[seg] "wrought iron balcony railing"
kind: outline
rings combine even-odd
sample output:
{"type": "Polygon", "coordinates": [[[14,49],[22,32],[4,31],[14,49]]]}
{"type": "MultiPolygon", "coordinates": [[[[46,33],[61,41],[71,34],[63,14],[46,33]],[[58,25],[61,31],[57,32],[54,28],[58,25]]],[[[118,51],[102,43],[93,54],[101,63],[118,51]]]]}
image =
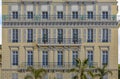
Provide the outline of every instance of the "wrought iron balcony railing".
{"type": "MultiPolygon", "coordinates": [[[[48,1],[54,1],[52,0],[20,0],[23,2],[40,2],[45,1],[43,2],[48,1]]],[[[74,0],[74,2],[77,2],[75,1],[80,2],[96,2],[98,0],[74,0]]],[[[66,2],[67,1],[68,2],[72,2],[73,0],[61,0],[59,1],[66,2]]]]}
{"type": "Polygon", "coordinates": [[[59,44],[77,44],[75,45],[80,44],[81,44],[81,39],[80,38],[76,39],[70,38],[64,38],[60,39],[56,38],[47,38],[49,39],[38,38],[38,45],[45,45],[50,44],[48,45],[52,44],[50,45],[59,44]]]}
{"type": "Polygon", "coordinates": [[[69,15],[64,15],[63,18],[58,18],[58,16],[54,15],[45,16],[39,15],[35,15],[31,16],[25,15],[14,16],[10,15],[2,15],[2,21],[5,22],[13,22],[11,21],[16,22],[24,22],[28,21],[37,22],[64,22],[75,21],[79,21],[77,22],[82,21],[116,21],[117,20],[117,16],[115,15],[106,16],[96,15],[92,16],[82,15],[75,16],[69,15]]]}
{"type": "MultiPolygon", "coordinates": [[[[62,63],[54,62],[49,62],[45,63],[41,62],[33,62],[31,63],[25,62],[20,65],[19,66],[20,69],[26,69],[28,67],[40,68],[49,69],[67,69],[76,68],[76,64],[74,64],[71,62],[60,62],[62,63]]],[[[96,62],[90,62],[92,63],[88,63],[88,68],[93,68],[98,67],[98,63],[96,62]]]]}

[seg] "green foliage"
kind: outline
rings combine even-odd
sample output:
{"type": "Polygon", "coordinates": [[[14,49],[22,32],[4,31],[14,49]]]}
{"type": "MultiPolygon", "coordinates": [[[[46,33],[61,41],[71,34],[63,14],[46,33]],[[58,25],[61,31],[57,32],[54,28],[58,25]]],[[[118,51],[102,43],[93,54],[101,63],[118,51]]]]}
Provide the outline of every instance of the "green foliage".
{"type": "Polygon", "coordinates": [[[105,65],[101,68],[97,68],[98,73],[94,75],[99,77],[99,79],[103,79],[103,75],[104,76],[108,74],[111,74],[112,76],[112,72],[110,70],[106,69],[107,65],[105,65]]]}
{"type": "Polygon", "coordinates": [[[42,69],[34,69],[33,67],[29,67],[28,66],[27,71],[31,73],[31,75],[27,75],[26,74],[25,79],[39,79],[37,78],[41,79],[42,75],[46,73],[46,70],[41,68],[42,69]]]}
{"type": "Polygon", "coordinates": [[[118,79],[120,79],[120,63],[118,66],[118,79]]]}
{"type": "Polygon", "coordinates": [[[76,68],[71,69],[70,72],[74,72],[78,74],[75,76],[74,75],[74,79],[79,79],[77,78],[82,79],[87,79],[87,77],[86,73],[92,77],[93,77],[93,75],[91,71],[89,70],[85,70],[89,67],[88,64],[88,59],[86,59],[82,61],[78,58],[76,60],[75,58],[76,64],[76,68]]]}

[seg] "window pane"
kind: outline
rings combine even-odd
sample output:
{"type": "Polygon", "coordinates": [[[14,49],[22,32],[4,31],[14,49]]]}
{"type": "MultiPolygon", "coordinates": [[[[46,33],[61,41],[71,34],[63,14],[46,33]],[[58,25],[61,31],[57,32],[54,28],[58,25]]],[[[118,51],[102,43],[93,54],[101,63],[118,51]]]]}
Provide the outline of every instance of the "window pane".
{"type": "Polygon", "coordinates": [[[88,62],[89,66],[93,66],[93,51],[88,51],[88,62]]]}
{"type": "Polygon", "coordinates": [[[47,51],[43,51],[43,65],[46,66],[48,65],[48,52],[47,51]]]}
{"type": "Polygon", "coordinates": [[[12,42],[18,42],[18,29],[13,29],[12,32],[12,42]]]}
{"type": "Polygon", "coordinates": [[[93,19],[93,12],[92,11],[88,11],[88,19],[93,19]]]}
{"type": "Polygon", "coordinates": [[[88,29],[88,40],[86,41],[90,42],[93,42],[93,29],[88,29]]]}
{"type": "Polygon", "coordinates": [[[58,12],[57,15],[58,20],[59,19],[63,19],[63,12],[58,12]]]}
{"type": "Polygon", "coordinates": [[[72,12],[72,17],[73,19],[77,19],[78,17],[78,12],[72,12]]]}
{"type": "Polygon", "coordinates": [[[34,65],[33,64],[33,52],[32,51],[28,51],[27,53],[28,55],[27,59],[28,57],[28,64],[27,62],[28,66],[34,65]]]}
{"type": "Polygon", "coordinates": [[[42,12],[42,18],[44,19],[48,19],[48,12],[42,12]]]}
{"type": "Polygon", "coordinates": [[[33,12],[29,11],[27,13],[27,17],[28,19],[32,19],[33,17],[33,12]]]}
{"type": "Polygon", "coordinates": [[[13,57],[12,61],[12,65],[18,65],[18,51],[12,51],[12,59],[13,57]]]}
{"type": "Polygon", "coordinates": [[[58,29],[58,42],[61,43],[63,42],[63,29],[58,29]]]}
{"type": "Polygon", "coordinates": [[[43,29],[43,33],[42,34],[43,38],[42,38],[44,43],[48,42],[48,29],[43,29]]]}
{"type": "Polygon", "coordinates": [[[102,42],[108,42],[108,29],[103,29],[102,38],[102,42]]]}
{"type": "Polygon", "coordinates": [[[12,15],[13,19],[18,19],[18,12],[12,12],[12,15]]]}
{"type": "Polygon", "coordinates": [[[28,29],[28,40],[26,41],[30,42],[33,42],[33,29],[28,29]]]}
{"type": "Polygon", "coordinates": [[[63,64],[63,55],[62,51],[58,51],[58,66],[62,66],[63,64]]]}
{"type": "Polygon", "coordinates": [[[73,51],[72,59],[73,61],[73,65],[76,65],[76,60],[74,59],[78,58],[78,51],[73,51]]]}

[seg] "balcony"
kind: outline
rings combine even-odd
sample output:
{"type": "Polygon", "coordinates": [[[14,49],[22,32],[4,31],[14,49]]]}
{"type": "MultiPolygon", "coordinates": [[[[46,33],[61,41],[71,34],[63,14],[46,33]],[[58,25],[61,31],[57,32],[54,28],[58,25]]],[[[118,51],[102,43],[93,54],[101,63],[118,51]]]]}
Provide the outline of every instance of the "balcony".
{"type": "Polygon", "coordinates": [[[2,21],[5,22],[91,22],[102,21],[102,22],[106,21],[110,22],[109,21],[111,22],[112,21],[116,22],[117,20],[117,16],[115,15],[111,15],[106,17],[99,15],[94,16],[90,17],[85,15],[78,15],[78,16],[73,18],[73,16],[71,15],[64,15],[63,18],[56,18],[59,17],[55,15],[51,15],[45,18],[42,17],[44,16],[39,15],[35,15],[30,18],[26,15],[21,15],[14,17],[16,16],[6,15],[2,15],[2,21]]]}
{"type": "MultiPolygon", "coordinates": [[[[43,65],[43,63],[41,62],[35,62],[31,64],[33,65],[28,65],[28,62],[26,62],[22,63],[20,66],[19,64],[19,69],[27,69],[27,67],[41,68],[47,69],[50,70],[58,70],[56,69],[61,70],[65,70],[66,69],[67,70],[72,68],[76,68],[76,67],[75,63],[74,66],[72,62],[64,62],[60,64],[57,63],[59,62],[49,62],[43,65]]],[[[98,63],[96,62],[92,62],[88,64],[90,66],[87,68],[93,68],[98,67],[98,63]]]]}
{"type": "Polygon", "coordinates": [[[51,2],[53,0],[21,0],[21,2],[51,2]]]}
{"type": "Polygon", "coordinates": [[[67,45],[65,46],[70,45],[81,45],[81,39],[79,37],[78,39],[66,38],[61,39],[55,38],[50,38],[46,39],[38,38],[38,46],[52,45],[54,46],[55,45],[67,45]]]}

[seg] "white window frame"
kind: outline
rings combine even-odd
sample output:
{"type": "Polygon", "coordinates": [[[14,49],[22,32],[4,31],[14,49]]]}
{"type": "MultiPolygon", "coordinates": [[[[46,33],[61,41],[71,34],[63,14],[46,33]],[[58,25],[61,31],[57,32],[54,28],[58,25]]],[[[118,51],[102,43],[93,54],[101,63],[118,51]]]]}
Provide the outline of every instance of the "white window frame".
{"type": "Polygon", "coordinates": [[[12,64],[13,66],[17,66],[19,64],[19,54],[17,50],[12,51],[12,64]],[[14,57],[16,57],[14,58],[14,57]],[[15,59],[15,60],[14,60],[15,59]]]}
{"type": "Polygon", "coordinates": [[[48,51],[43,51],[42,54],[42,64],[43,66],[47,66],[48,64],[48,51]]]}
{"type": "Polygon", "coordinates": [[[32,66],[34,61],[32,60],[34,60],[33,51],[29,50],[27,52],[27,64],[28,66],[32,66]],[[28,60],[29,55],[30,57],[28,60]]]}

